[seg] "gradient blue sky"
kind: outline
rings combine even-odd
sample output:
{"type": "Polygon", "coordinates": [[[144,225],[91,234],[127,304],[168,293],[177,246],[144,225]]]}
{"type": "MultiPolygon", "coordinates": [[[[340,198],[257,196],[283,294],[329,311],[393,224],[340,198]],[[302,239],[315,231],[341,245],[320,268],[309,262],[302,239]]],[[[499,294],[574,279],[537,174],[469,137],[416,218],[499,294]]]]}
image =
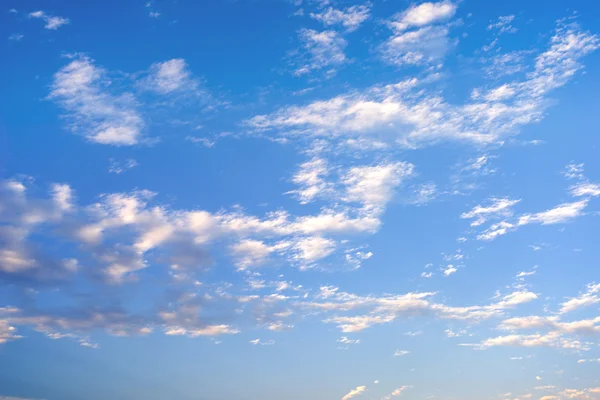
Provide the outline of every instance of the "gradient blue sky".
{"type": "Polygon", "coordinates": [[[63,1],[3,0],[0,19],[0,399],[94,400],[145,399],[255,400],[536,399],[600,399],[600,346],[599,199],[600,3],[588,0],[534,2],[473,0],[429,2],[395,0],[63,1]]]}

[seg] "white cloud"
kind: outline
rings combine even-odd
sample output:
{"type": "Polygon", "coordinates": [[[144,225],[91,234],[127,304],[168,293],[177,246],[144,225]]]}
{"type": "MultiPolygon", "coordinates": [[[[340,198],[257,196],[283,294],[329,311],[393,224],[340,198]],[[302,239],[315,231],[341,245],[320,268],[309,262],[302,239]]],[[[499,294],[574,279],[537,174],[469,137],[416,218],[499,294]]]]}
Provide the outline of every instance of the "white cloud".
{"type": "Polygon", "coordinates": [[[294,75],[299,76],[305,75],[318,70],[326,70],[326,75],[332,75],[336,73],[337,69],[348,61],[344,53],[347,43],[338,33],[332,30],[321,31],[321,32],[311,29],[301,29],[298,33],[302,46],[300,53],[297,61],[299,65],[294,71],[294,75]]]}
{"type": "Polygon", "coordinates": [[[585,348],[579,341],[562,338],[560,333],[552,332],[545,335],[540,334],[520,335],[509,335],[486,339],[477,347],[484,349],[491,347],[498,346],[525,347],[551,347],[567,349],[580,350],[585,348]]]}
{"type": "Polygon", "coordinates": [[[193,77],[185,60],[179,58],[170,60],[163,62],[155,63],[150,66],[148,76],[140,82],[143,88],[162,94],[169,94],[179,92],[186,92],[190,93],[199,92],[199,81],[193,77]]]}
{"type": "Polygon", "coordinates": [[[381,47],[383,59],[388,63],[397,65],[414,64],[425,64],[435,62],[444,57],[452,44],[448,37],[449,27],[445,25],[431,25],[447,20],[453,16],[456,10],[456,5],[448,1],[436,3],[428,2],[413,6],[402,13],[395,15],[387,25],[394,31],[394,35],[387,40],[381,47]],[[410,28],[419,28],[410,31],[406,30],[410,28]]]}
{"type": "Polygon", "coordinates": [[[177,336],[187,336],[191,337],[210,336],[216,336],[226,334],[235,334],[239,333],[239,331],[227,325],[210,325],[202,328],[188,329],[181,327],[175,326],[171,326],[166,329],[165,332],[166,335],[177,336]]]}
{"type": "Polygon", "coordinates": [[[257,338],[257,339],[252,340],[251,339],[249,343],[253,345],[258,345],[267,346],[274,345],[275,343],[275,341],[271,339],[272,340],[262,341],[261,339],[257,338]]]}
{"type": "Polygon", "coordinates": [[[390,24],[395,30],[402,31],[414,27],[420,27],[447,20],[455,14],[457,6],[448,0],[435,3],[429,2],[425,2],[418,5],[414,5],[405,11],[396,15],[394,19],[390,24]]]}
{"type": "Polygon", "coordinates": [[[406,385],[395,389],[393,392],[383,398],[383,400],[389,400],[393,397],[396,397],[402,395],[402,393],[407,389],[411,387],[406,385]]]}
{"type": "Polygon", "coordinates": [[[362,5],[355,5],[341,10],[330,7],[318,13],[311,13],[310,16],[327,26],[338,25],[342,25],[349,32],[356,30],[360,25],[370,17],[370,9],[371,7],[370,2],[362,5]]]}
{"type": "Polygon", "coordinates": [[[452,264],[448,264],[443,270],[443,274],[446,276],[448,276],[456,272],[457,272],[457,268],[455,268],[452,264]]]}
{"type": "Polygon", "coordinates": [[[566,203],[559,205],[554,208],[539,213],[522,215],[518,221],[518,225],[525,225],[535,223],[546,225],[550,224],[563,223],[575,218],[583,214],[583,211],[587,205],[587,200],[579,201],[578,202],[566,203]]]}
{"type": "Polygon", "coordinates": [[[282,251],[290,246],[288,242],[283,242],[270,246],[259,240],[247,239],[235,244],[231,248],[231,250],[237,260],[236,264],[240,270],[242,270],[252,266],[257,266],[263,264],[266,260],[273,252],[282,251]]]}
{"type": "Polygon", "coordinates": [[[413,31],[403,32],[396,35],[387,40],[381,47],[382,57],[387,63],[399,66],[407,65],[418,65],[438,62],[446,55],[453,43],[448,36],[449,32],[449,28],[445,26],[429,26],[413,31]]]}
{"type": "Polygon", "coordinates": [[[435,183],[430,182],[428,183],[421,184],[415,187],[414,192],[414,197],[411,201],[411,203],[419,205],[425,204],[435,199],[438,194],[438,189],[435,183]]]}
{"type": "Polygon", "coordinates": [[[490,204],[486,206],[479,205],[475,206],[471,211],[462,214],[460,218],[467,219],[474,219],[470,226],[478,226],[483,224],[490,218],[506,217],[512,215],[512,207],[521,201],[508,198],[491,198],[486,202],[490,204]]]}
{"type": "Polygon", "coordinates": [[[354,344],[358,344],[360,343],[360,339],[350,339],[344,336],[341,337],[341,338],[337,340],[337,342],[346,345],[354,344]]]}
{"type": "Polygon", "coordinates": [[[579,296],[572,298],[565,302],[561,303],[561,308],[559,312],[562,314],[574,311],[580,308],[600,303],[600,284],[591,283],[587,285],[587,291],[579,295],[579,296]]]}
{"type": "Polygon", "coordinates": [[[57,101],[68,113],[71,123],[71,127],[75,132],[80,132],[89,140],[96,143],[120,146],[127,145],[133,145],[139,142],[144,123],[136,108],[135,98],[129,94],[113,95],[109,93],[109,81],[104,70],[94,65],[92,60],[86,57],[77,57],[55,74],[49,98],[57,101]]]}
{"type": "Polygon", "coordinates": [[[329,168],[327,165],[327,161],[321,158],[315,157],[314,158],[300,165],[299,171],[293,176],[292,181],[302,188],[288,192],[297,195],[301,204],[306,204],[312,201],[319,196],[326,196],[331,190],[331,185],[323,178],[329,174],[329,168]]]}
{"type": "Polygon", "coordinates": [[[128,159],[121,162],[115,160],[111,158],[110,160],[109,158],[109,172],[112,173],[116,174],[120,174],[139,165],[136,160],[132,159],[128,159]]]}
{"type": "MultiPolygon", "coordinates": [[[[467,141],[482,144],[499,142],[506,137],[518,134],[521,127],[541,120],[549,104],[548,98],[551,91],[565,85],[582,67],[580,59],[600,47],[600,38],[582,30],[576,26],[559,23],[547,50],[539,54],[531,64],[529,75],[512,81],[508,87],[515,93],[508,98],[504,89],[503,100],[486,100],[486,96],[498,95],[498,87],[482,89],[480,98],[468,100],[463,104],[450,104],[437,92],[430,92],[422,86],[424,82],[414,78],[394,84],[373,86],[362,91],[356,91],[300,106],[284,107],[268,115],[259,115],[247,120],[246,124],[257,131],[275,130],[285,138],[326,137],[331,141],[343,144],[350,140],[377,141],[401,147],[413,148],[445,140],[467,141]]],[[[448,29],[442,26],[426,26],[424,32],[429,35],[440,29],[448,29]]],[[[420,35],[409,31],[401,34],[420,35]]]]}
{"type": "Polygon", "coordinates": [[[7,343],[7,342],[21,338],[17,333],[16,328],[13,326],[9,325],[8,321],[0,319],[0,345],[7,343]]]}
{"type": "Polygon", "coordinates": [[[342,183],[347,187],[345,201],[362,203],[366,210],[381,210],[390,200],[393,193],[393,189],[397,186],[407,177],[412,175],[414,167],[412,164],[401,162],[382,164],[374,166],[353,167],[349,169],[342,179],[342,183]]]}
{"type": "Polygon", "coordinates": [[[309,237],[298,240],[294,246],[294,248],[297,252],[295,258],[299,259],[302,262],[309,264],[313,262],[326,257],[335,251],[335,241],[321,237],[315,236],[313,237],[309,237]]]}
{"type": "Polygon", "coordinates": [[[511,25],[515,17],[514,15],[508,15],[506,16],[500,16],[497,21],[489,24],[487,28],[489,30],[496,30],[500,33],[515,33],[518,29],[511,25]]]}
{"type": "Polygon", "coordinates": [[[568,179],[578,179],[580,180],[584,178],[583,171],[584,173],[584,164],[582,163],[579,164],[571,163],[567,165],[566,166],[564,172],[563,170],[563,175],[568,179]]]}
{"type": "Polygon", "coordinates": [[[358,386],[358,387],[352,390],[342,397],[342,400],[348,400],[361,394],[366,391],[366,386],[358,386]]]}
{"type": "Polygon", "coordinates": [[[404,350],[396,350],[394,353],[394,357],[399,357],[407,355],[411,352],[410,351],[404,350]]]}
{"type": "Polygon", "coordinates": [[[70,19],[57,16],[52,16],[48,14],[43,11],[30,12],[29,17],[31,18],[42,19],[46,22],[45,29],[53,30],[57,30],[58,28],[62,26],[70,23],[70,19]]]}
{"type": "Polygon", "coordinates": [[[600,184],[586,182],[582,182],[582,183],[575,185],[570,188],[571,195],[577,197],[595,197],[600,196],[600,184]]]}
{"type": "Polygon", "coordinates": [[[15,33],[16,34],[10,34],[8,38],[9,40],[14,41],[18,41],[22,40],[24,36],[23,34],[19,34],[15,33]]]}

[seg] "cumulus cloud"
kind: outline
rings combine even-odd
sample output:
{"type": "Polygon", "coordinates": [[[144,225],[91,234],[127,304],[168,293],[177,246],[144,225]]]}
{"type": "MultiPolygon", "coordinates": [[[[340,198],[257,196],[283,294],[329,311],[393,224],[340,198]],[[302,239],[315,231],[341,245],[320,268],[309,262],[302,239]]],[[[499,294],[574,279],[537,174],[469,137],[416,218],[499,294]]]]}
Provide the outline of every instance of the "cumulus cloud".
{"type": "Polygon", "coordinates": [[[455,14],[457,7],[456,5],[449,1],[442,1],[437,3],[425,2],[418,5],[413,5],[408,9],[401,13],[396,15],[394,19],[390,24],[398,31],[403,31],[415,27],[420,27],[434,23],[447,20],[455,14]]]}
{"type": "Polygon", "coordinates": [[[356,30],[360,25],[370,17],[370,12],[371,4],[367,3],[362,5],[355,5],[342,10],[331,7],[329,7],[317,13],[310,13],[311,17],[321,22],[327,26],[341,25],[349,32],[356,30]]]}
{"type": "Polygon", "coordinates": [[[29,14],[29,18],[41,19],[45,21],[46,25],[45,24],[45,29],[56,30],[62,26],[70,23],[70,19],[58,16],[54,16],[50,15],[43,11],[39,10],[39,11],[32,12],[29,14]]]}
{"type": "Polygon", "coordinates": [[[144,125],[144,121],[137,110],[137,102],[130,93],[115,94],[111,93],[110,81],[105,70],[95,65],[92,59],[84,56],[77,56],[70,63],[59,70],[54,77],[49,98],[58,102],[66,111],[72,130],[81,134],[91,142],[119,146],[133,145],[139,142],[144,125]]]}
{"type": "Polygon", "coordinates": [[[316,198],[320,196],[325,196],[331,192],[331,184],[324,179],[329,173],[329,168],[326,159],[315,157],[314,158],[300,165],[299,171],[293,176],[292,181],[301,188],[288,192],[288,193],[296,195],[300,201],[301,204],[306,204],[313,201],[316,198]]]}
{"type": "Polygon", "coordinates": [[[163,95],[183,92],[190,93],[201,93],[199,81],[193,77],[185,60],[181,58],[177,58],[162,62],[155,63],[150,66],[147,77],[140,81],[140,84],[143,88],[163,95]]]}
{"type": "Polygon", "coordinates": [[[301,29],[298,33],[299,39],[301,43],[301,48],[295,56],[297,66],[293,73],[295,76],[301,76],[309,74],[315,71],[325,70],[325,75],[334,75],[338,68],[349,61],[344,52],[348,42],[338,33],[332,30],[318,31],[311,29],[301,29]]]}
{"type": "Polygon", "coordinates": [[[408,10],[396,15],[387,23],[394,33],[381,47],[381,52],[384,60],[389,63],[400,66],[408,64],[426,64],[436,62],[443,58],[453,43],[449,38],[449,26],[436,24],[450,19],[456,12],[456,5],[448,1],[443,1],[436,3],[425,2],[419,5],[413,5],[408,10]],[[417,28],[412,30],[409,28],[417,28]]]}

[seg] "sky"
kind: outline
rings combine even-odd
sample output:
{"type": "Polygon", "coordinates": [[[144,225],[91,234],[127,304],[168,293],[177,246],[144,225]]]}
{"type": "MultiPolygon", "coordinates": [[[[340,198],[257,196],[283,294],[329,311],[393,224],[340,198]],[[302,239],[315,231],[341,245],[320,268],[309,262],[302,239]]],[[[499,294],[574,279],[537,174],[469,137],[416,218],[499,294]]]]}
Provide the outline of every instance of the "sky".
{"type": "Polygon", "coordinates": [[[544,2],[460,0],[430,2],[397,0],[179,0],[133,1],[2,0],[0,20],[0,400],[160,400],[307,400],[543,400],[600,399],[600,219],[600,138],[600,3],[590,0],[549,0],[544,2]]]}

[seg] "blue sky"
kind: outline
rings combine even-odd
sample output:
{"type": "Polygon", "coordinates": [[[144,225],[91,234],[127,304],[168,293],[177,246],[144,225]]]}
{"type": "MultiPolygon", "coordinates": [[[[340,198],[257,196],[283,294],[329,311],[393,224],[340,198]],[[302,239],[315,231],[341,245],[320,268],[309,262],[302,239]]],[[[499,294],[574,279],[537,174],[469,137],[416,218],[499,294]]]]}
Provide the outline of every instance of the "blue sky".
{"type": "Polygon", "coordinates": [[[524,400],[600,399],[600,316],[599,231],[600,165],[598,143],[600,76],[600,5],[593,1],[546,1],[542,7],[532,2],[459,0],[438,2],[309,0],[167,1],[4,1],[0,13],[0,179],[0,399],[91,399],[290,399],[393,400],[397,399],[524,400]]]}

